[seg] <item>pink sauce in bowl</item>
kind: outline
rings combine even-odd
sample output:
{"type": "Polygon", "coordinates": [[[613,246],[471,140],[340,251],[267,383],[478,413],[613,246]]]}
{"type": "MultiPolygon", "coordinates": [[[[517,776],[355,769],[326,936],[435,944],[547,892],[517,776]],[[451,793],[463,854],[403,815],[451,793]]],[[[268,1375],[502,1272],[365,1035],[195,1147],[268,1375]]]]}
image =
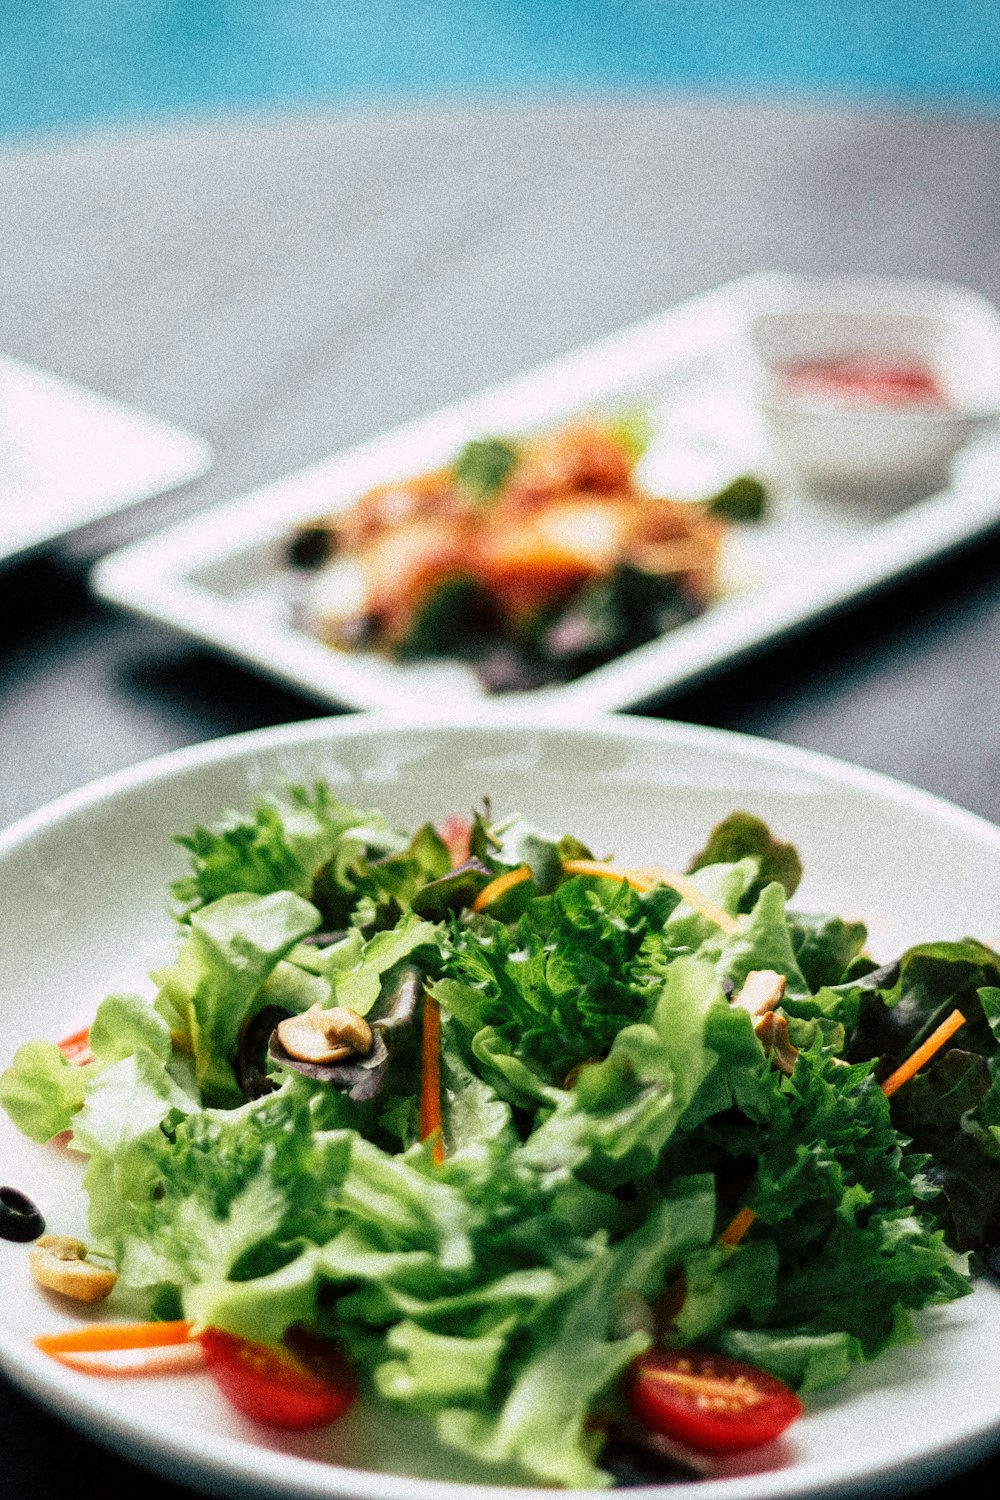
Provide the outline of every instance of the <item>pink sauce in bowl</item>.
{"type": "Polygon", "coordinates": [[[950,404],[940,381],[928,364],[911,358],[858,355],[798,360],[780,365],[774,372],[784,395],[794,398],[822,399],[895,408],[947,408],[950,404]]]}

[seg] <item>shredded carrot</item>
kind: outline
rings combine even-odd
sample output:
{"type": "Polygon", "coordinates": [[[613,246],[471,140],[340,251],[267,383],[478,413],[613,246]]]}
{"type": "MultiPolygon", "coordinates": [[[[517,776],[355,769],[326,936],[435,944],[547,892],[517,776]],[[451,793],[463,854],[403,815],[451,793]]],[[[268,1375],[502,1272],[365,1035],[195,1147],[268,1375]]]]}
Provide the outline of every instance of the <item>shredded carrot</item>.
{"type": "Polygon", "coordinates": [[[439,1003],[425,992],[424,1002],[422,1044],[422,1072],[420,1110],[420,1135],[422,1142],[433,1138],[432,1154],[434,1162],[439,1165],[444,1161],[443,1130],[441,1106],[440,1055],[441,1024],[439,1003]]]}
{"type": "Polygon", "coordinates": [[[521,865],[498,876],[483,888],[477,895],[472,903],[472,911],[481,912],[509,890],[531,878],[531,869],[526,865],[521,865]]]}
{"type": "Polygon", "coordinates": [[[186,1343],[158,1348],[145,1348],[103,1351],[58,1353],[52,1356],[61,1364],[84,1373],[104,1377],[135,1377],[183,1373],[201,1368],[206,1361],[200,1340],[195,1339],[186,1343]]]}
{"type": "Polygon", "coordinates": [[[601,876],[625,881],[640,893],[646,893],[658,885],[665,885],[674,889],[691,905],[728,934],[736,933],[740,927],[736,919],[704,895],[693,882],[685,876],[661,867],[627,869],[596,861],[572,859],[563,862],[563,870],[568,874],[601,876]]]}
{"type": "Polygon", "coordinates": [[[60,1041],[57,1045],[59,1050],[68,1061],[76,1065],[82,1065],[94,1061],[94,1055],[89,1044],[90,1027],[87,1026],[60,1041]]]}
{"type": "Polygon", "coordinates": [[[39,1335],[34,1341],[36,1347],[46,1354],[85,1353],[160,1348],[187,1343],[191,1338],[191,1324],[183,1320],[170,1321],[153,1321],[130,1324],[95,1323],[83,1328],[50,1335],[39,1335]]]}
{"type": "Polygon", "coordinates": [[[719,1237],[720,1243],[732,1247],[740,1243],[756,1219],[756,1212],[749,1207],[743,1206],[736,1214],[730,1223],[719,1237]]]}
{"type": "MultiPolygon", "coordinates": [[[[658,885],[666,885],[674,889],[691,905],[728,934],[739,931],[737,920],[704,895],[689,878],[664,868],[629,869],[598,861],[583,859],[564,860],[562,867],[566,875],[594,876],[625,881],[640,894],[647,893],[658,885]]],[[[498,876],[478,893],[472,904],[472,911],[481,912],[510,890],[532,878],[529,866],[521,865],[498,876]]]]}
{"type": "Polygon", "coordinates": [[[624,881],[640,893],[644,893],[651,889],[655,882],[645,878],[645,872],[636,872],[599,861],[584,859],[571,859],[563,861],[563,872],[568,875],[587,875],[624,881]]]}
{"type": "Polygon", "coordinates": [[[962,1012],[956,1009],[937,1027],[930,1037],[882,1083],[882,1092],[890,1098],[896,1091],[913,1077],[945,1044],[956,1031],[965,1023],[966,1019],[962,1012]]]}

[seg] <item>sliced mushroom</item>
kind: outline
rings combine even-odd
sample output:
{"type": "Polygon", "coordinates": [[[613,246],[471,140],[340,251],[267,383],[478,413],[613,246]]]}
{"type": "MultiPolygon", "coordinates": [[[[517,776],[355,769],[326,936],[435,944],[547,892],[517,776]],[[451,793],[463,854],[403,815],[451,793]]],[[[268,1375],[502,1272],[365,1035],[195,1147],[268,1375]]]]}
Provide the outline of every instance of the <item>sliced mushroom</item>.
{"type": "Polygon", "coordinates": [[[300,1062],[325,1065],[341,1062],[353,1057],[364,1057],[371,1052],[374,1040],[371,1028],[363,1017],[347,1007],[335,1007],[327,1010],[316,1004],[303,1014],[289,1017],[279,1022],[276,1029],[279,1041],[290,1058],[300,1062]]]}
{"type": "Polygon", "coordinates": [[[383,984],[382,992],[369,1016],[373,1040],[370,1051],[364,1056],[352,1055],[344,1061],[328,1063],[303,1061],[292,1056],[283,1044],[277,1028],[271,1035],[268,1051],[272,1060],[345,1093],[356,1103],[378,1097],[386,1085],[392,1049],[405,1049],[407,1037],[414,1033],[419,1003],[423,989],[423,977],[416,965],[404,964],[383,984]]]}
{"type": "Polygon", "coordinates": [[[117,1273],[86,1260],[86,1245],[77,1239],[58,1235],[43,1235],[29,1251],[29,1265],[33,1279],[40,1286],[74,1300],[86,1303],[96,1303],[107,1297],[117,1282],[117,1273]]]}
{"type": "Polygon", "coordinates": [[[787,1018],[768,1012],[761,1019],[755,1027],[756,1034],[775,1067],[786,1076],[791,1076],[799,1053],[790,1040],[787,1018]]]}
{"type": "Polygon", "coordinates": [[[756,970],[748,973],[741,989],[732,1002],[746,1010],[753,1016],[762,1016],[775,1010],[782,1000],[787,982],[785,976],[773,970],[756,970]]]}

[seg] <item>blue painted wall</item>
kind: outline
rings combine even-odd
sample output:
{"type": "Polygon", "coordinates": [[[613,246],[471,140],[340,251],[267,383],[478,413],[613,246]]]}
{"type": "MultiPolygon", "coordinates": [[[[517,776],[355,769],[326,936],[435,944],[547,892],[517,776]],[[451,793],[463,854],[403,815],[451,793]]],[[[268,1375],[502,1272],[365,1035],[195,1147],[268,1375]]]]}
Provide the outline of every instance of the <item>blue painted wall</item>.
{"type": "Polygon", "coordinates": [[[258,107],[454,98],[677,86],[735,89],[743,93],[847,95],[974,108],[1000,109],[1000,0],[0,0],[0,132],[10,136],[84,125],[258,107]]]}

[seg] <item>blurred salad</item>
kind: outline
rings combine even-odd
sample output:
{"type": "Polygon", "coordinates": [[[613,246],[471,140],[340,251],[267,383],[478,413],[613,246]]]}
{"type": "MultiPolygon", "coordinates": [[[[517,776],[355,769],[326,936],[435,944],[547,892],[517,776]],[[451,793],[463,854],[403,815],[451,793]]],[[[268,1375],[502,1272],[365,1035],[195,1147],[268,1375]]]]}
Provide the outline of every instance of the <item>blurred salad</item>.
{"type": "Polygon", "coordinates": [[[337,1419],[358,1392],[418,1415],[445,1446],[474,1454],[503,1481],[581,1487],[608,1485],[622,1451],[688,1456],[691,1466],[776,1439],[812,1393],[914,1335],[913,1313],[969,1291],[968,1256],[1000,1241],[1000,956],[978,941],[924,943],[876,967],[861,922],[790,909],[801,871],[797,853],[748,813],[731,814],[682,873],[609,865],[571,834],[558,839],[484,811],[405,835],[318,785],[263,799],[253,814],[184,836],[191,872],[176,884],[177,961],[154,976],[155,1000],[119,993],[104,999],[85,1034],[23,1045],[0,1082],[0,1100],[18,1127],[38,1142],[63,1134],[86,1162],[90,1243],[40,1239],[30,1251],[61,1291],[60,1266],[113,1283],[109,1308],[144,1306],[141,1325],[102,1322],[37,1342],[79,1368],[144,1370],[193,1349],[230,1400],[262,1422],[303,1428],[337,1419]]]}
{"type": "Polygon", "coordinates": [[[348,508],[299,528],[289,543],[289,560],[312,575],[301,605],[306,627],[334,648],[379,650],[401,660],[441,656],[460,658],[473,666],[488,691],[523,689],[573,678],[699,614],[717,592],[717,565],[726,523],[760,518],[765,496],[759,481],[743,476],[703,502],[682,502],[649,495],[635,475],[648,438],[643,418],[633,415],[617,421],[585,421],[530,439],[491,438],[469,442],[450,466],[370,490],[348,508]]]}

